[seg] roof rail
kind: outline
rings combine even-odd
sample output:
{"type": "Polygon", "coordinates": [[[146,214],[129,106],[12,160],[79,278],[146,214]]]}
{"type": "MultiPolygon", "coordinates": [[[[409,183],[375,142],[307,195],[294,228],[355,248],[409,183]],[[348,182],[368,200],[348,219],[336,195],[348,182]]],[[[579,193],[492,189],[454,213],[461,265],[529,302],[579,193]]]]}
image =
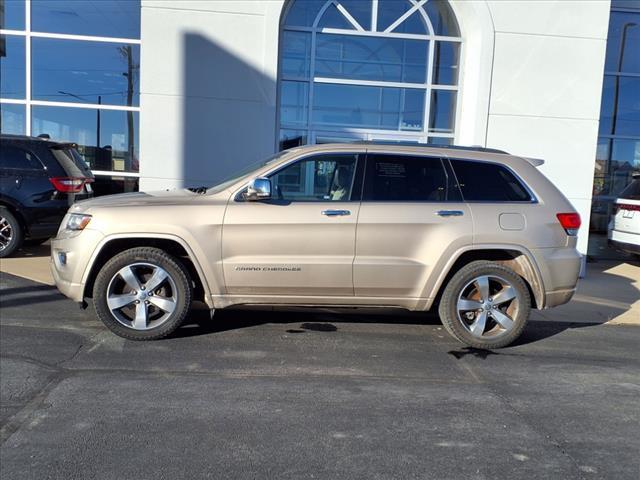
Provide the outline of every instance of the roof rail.
{"type": "Polygon", "coordinates": [[[479,146],[446,145],[427,143],[422,143],[406,141],[386,141],[376,140],[372,141],[366,140],[360,140],[358,141],[352,142],[356,144],[373,145],[397,145],[404,146],[425,147],[456,150],[477,151],[489,153],[508,154],[508,152],[498,149],[479,146]]]}

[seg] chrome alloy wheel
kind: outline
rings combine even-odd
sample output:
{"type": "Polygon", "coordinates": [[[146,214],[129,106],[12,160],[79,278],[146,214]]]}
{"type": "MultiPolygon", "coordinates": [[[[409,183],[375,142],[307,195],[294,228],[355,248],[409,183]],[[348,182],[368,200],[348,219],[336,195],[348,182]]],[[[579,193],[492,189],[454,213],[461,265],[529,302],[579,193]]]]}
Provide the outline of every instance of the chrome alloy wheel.
{"type": "Polygon", "coordinates": [[[509,282],[503,278],[493,275],[482,275],[469,282],[461,291],[457,300],[457,315],[460,322],[472,335],[478,338],[493,338],[503,335],[513,329],[520,304],[516,288],[509,282]]]}
{"type": "Polygon", "coordinates": [[[10,244],[13,239],[14,234],[13,229],[7,218],[0,216],[0,251],[5,250],[10,244]]]}
{"type": "Polygon", "coordinates": [[[159,326],[169,319],[176,308],[178,299],[176,284],[167,271],[160,267],[149,263],[140,262],[128,265],[119,270],[110,280],[107,290],[107,305],[113,317],[126,327],[136,330],[148,330],[159,326]]]}

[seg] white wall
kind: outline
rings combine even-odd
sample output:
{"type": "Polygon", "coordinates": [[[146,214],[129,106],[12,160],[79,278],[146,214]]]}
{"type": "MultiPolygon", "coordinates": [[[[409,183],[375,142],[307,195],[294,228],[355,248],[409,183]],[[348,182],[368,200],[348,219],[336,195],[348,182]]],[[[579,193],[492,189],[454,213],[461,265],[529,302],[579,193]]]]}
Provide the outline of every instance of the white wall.
{"type": "MultiPolygon", "coordinates": [[[[584,254],[586,247],[610,0],[454,0],[450,1],[459,21],[463,37],[456,142],[502,148],[515,154],[546,159],[542,171],[559,186],[583,216],[579,247],[584,254]]],[[[141,186],[142,190],[210,184],[252,161],[272,153],[276,144],[276,91],[279,21],[284,0],[249,0],[183,1],[142,0],[141,145],[141,186]]]]}
{"type": "Polygon", "coordinates": [[[490,0],[488,4],[495,29],[495,42],[486,145],[503,149],[515,154],[545,159],[546,163],[541,169],[565,194],[581,214],[583,226],[580,233],[579,250],[586,253],[604,64],[610,4],[609,0],[564,1],[490,0]]]}
{"type": "Polygon", "coordinates": [[[280,14],[285,0],[261,1],[224,0],[171,2],[160,0],[142,0],[141,105],[141,190],[148,190],[187,186],[210,185],[241,166],[273,153],[275,146],[277,47],[280,14]]]}

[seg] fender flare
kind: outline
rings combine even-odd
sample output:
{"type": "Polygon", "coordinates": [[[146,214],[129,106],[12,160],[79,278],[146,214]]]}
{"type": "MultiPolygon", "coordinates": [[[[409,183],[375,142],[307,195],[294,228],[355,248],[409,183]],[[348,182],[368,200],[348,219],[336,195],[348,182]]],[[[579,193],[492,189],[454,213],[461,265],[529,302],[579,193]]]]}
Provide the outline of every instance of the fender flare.
{"type": "Polygon", "coordinates": [[[533,277],[533,281],[526,279],[530,286],[533,292],[535,301],[539,310],[545,306],[545,290],[543,278],[538,266],[534,260],[533,254],[523,246],[515,244],[475,244],[462,247],[458,249],[451,255],[446,263],[441,269],[436,281],[430,292],[426,291],[427,286],[425,285],[425,292],[427,300],[426,309],[430,308],[443,287],[443,283],[450,273],[452,268],[462,255],[472,251],[491,250],[502,251],[507,250],[516,251],[523,255],[525,259],[533,277]]]}
{"type": "Polygon", "coordinates": [[[152,233],[147,232],[143,233],[114,234],[106,236],[99,242],[91,256],[83,273],[81,282],[85,290],[90,274],[93,270],[96,260],[107,244],[115,240],[124,239],[162,239],[176,242],[183,248],[191,260],[198,275],[204,290],[205,302],[213,309],[213,304],[211,299],[212,295],[208,280],[196,255],[186,241],[177,235],[162,233],[152,233]]]}

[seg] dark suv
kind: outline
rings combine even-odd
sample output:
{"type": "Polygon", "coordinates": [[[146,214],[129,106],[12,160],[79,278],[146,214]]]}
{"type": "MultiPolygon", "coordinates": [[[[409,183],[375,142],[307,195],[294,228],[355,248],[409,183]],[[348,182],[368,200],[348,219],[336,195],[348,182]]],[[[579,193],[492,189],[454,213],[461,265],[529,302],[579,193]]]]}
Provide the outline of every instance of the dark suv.
{"type": "Polygon", "coordinates": [[[43,242],[55,234],[69,206],[76,201],[94,196],[90,185],[94,180],[93,174],[76,149],[76,144],[55,142],[45,138],[9,135],[0,135],[0,259],[10,255],[22,246],[24,242],[35,244],[43,242]]]}

